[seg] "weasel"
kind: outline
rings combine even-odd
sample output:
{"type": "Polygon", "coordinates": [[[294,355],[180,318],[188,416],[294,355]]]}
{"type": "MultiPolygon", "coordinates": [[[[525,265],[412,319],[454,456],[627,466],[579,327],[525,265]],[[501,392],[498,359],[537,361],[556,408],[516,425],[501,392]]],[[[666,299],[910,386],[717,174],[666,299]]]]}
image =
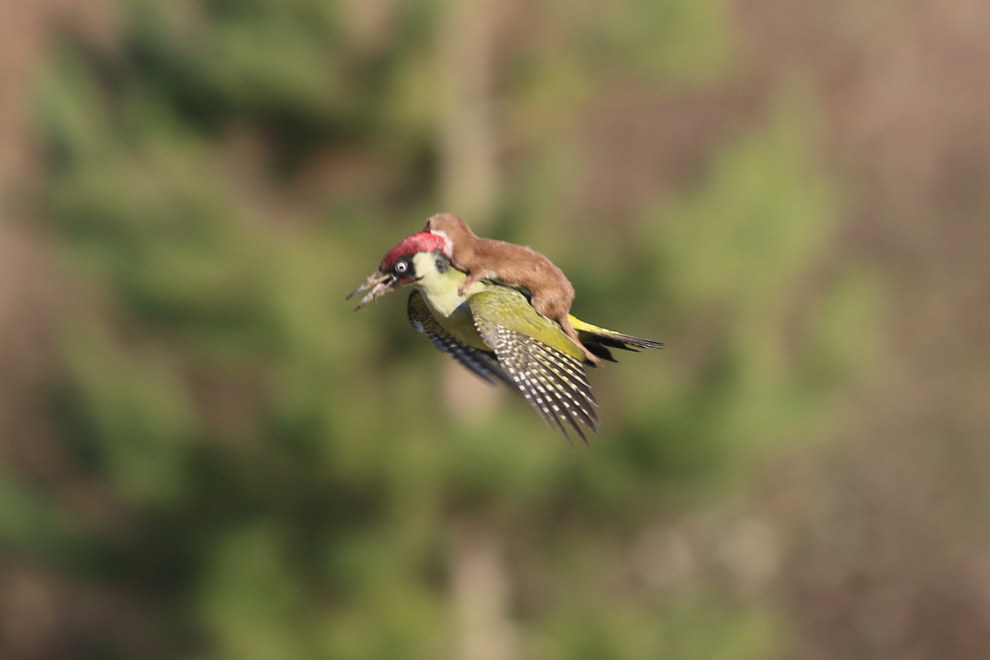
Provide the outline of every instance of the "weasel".
{"type": "Polygon", "coordinates": [[[497,240],[482,238],[475,235],[462,219],[450,213],[439,213],[428,218],[424,230],[442,236],[445,240],[444,252],[456,268],[466,272],[468,276],[457,291],[462,295],[473,284],[483,279],[491,279],[529,291],[532,305],[539,313],[557,322],[568,337],[583,350],[587,361],[598,366],[602,362],[582,344],[568,317],[575,293],[572,285],[562,271],[545,256],[528,247],[497,240]]]}

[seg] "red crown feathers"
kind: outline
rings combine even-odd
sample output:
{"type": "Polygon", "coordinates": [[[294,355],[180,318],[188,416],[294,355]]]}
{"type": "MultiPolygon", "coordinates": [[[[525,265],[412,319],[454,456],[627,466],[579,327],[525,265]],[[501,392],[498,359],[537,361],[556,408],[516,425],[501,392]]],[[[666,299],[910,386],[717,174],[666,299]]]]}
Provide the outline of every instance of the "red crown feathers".
{"type": "Polygon", "coordinates": [[[446,245],[445,237],[429,232],[422,232],[408,236],[403,239],[386,254],[381,263],[380,272],[388,272],[399,259],[421,252],[431,252],[444,249],[446,245]]]}

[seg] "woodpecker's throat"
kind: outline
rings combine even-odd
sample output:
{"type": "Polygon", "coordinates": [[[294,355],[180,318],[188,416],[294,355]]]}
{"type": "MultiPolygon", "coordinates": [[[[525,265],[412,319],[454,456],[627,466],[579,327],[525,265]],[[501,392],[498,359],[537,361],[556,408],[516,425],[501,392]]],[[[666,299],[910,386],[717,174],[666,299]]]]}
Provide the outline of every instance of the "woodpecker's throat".
{"type": "Polygon", "coordinates": [[[418,253],[412,257],[418,286],[426,294],[429,304],[435,311],[443,316],[448,317],[470,296],[484,288],[483,284],[477,283],[462,295],[458,293],[458,286],[467,276],[460,271],[451,268],[446,257],[435,253],[418,253]]]}

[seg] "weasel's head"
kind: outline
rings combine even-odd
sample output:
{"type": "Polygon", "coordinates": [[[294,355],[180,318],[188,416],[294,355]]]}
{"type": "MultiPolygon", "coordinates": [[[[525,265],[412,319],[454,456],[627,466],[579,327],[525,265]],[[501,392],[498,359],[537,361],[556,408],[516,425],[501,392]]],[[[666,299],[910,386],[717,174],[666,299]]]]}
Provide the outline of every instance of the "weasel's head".
{"type": "Polygon", "coordinates": [[[448,213],[439,213],[430,217],[427,221],[424,231],[440,236],[445,240],[445,253],[448,258],[452,257],[455,244],[472,238],[474,234],[462,219],[455,215],[448,213]]]}

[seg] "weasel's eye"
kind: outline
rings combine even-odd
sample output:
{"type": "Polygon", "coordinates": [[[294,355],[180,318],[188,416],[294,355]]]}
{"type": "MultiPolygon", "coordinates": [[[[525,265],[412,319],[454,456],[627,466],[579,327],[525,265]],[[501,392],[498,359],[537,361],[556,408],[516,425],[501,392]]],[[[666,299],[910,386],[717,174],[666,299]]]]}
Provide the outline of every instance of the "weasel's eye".
{"type": "Polygon", "coordinates": [[[396,274],[404,274],[408,272],[410,267],[409,263],[404,260],[396,263],[393,269],[396,274]]]}

